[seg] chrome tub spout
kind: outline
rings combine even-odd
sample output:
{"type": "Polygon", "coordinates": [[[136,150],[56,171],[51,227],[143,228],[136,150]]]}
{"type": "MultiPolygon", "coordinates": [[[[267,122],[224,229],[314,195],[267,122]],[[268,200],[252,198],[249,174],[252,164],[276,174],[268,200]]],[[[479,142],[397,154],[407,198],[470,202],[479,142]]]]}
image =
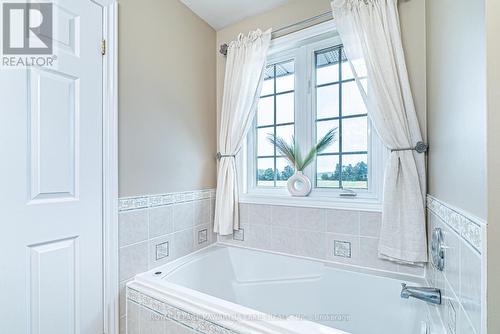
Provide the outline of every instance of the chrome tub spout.
{"type": "Polygon", "coordinates": [[[401,298],[407,299],[411,297],[430,303],[435,304],[441,304],[441,293],[440,289],[428,287],[419,287],[407,286],[404,282],[402,285],[401,298]]]}

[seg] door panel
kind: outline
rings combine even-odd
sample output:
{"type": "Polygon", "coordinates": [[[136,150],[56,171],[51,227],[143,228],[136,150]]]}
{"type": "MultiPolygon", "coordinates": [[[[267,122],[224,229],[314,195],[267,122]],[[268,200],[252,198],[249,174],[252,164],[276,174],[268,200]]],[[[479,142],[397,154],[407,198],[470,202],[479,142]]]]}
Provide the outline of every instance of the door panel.
{"type": "Polygon", "coordinates": [[[80,15],[71,12],[68,8],[63,5],[54,4],[54,12],[55,24],[54,28],[57,33],[54,38],[55,47],[62,51],[66,52],[75,56],[79,56],[80,44],[80,15]]]}
{"type": "Polygon", "coordinates": [[[30,93],[29,91],[30,115],[30,162],[31,176],[30,187],[32,200],[42,200],[47,199],[60,200],[77,199],[78,191],[79,141],[78,130],[80,126],[79,121],[80,91],[78,78],[56,71],[34,69],[29,72],[30,93]]]}
{"type": "Polygon", "coordinates": [[[33,334],[38,334],[60,332],[71,334],[78,333],[77,325],[79,321],[78,306],[79,298],[77,284],[79,277],[77,270],[79,268],[78,241],[77,237],[65,240],[55,241],[39,245],[34,245],[29,247],[30,264],[28,277],[29,281],[29,323],[33,334]]]}
{"type": "Polygon", "coordinates": [[[102,36],[102,8],[89,0],[59,0],[54,2],[54,49],[57,59],[54,67],[0,70],[0,285],[2,293],[0,300],[0,333],[18,334],[98,334],[103,332],[103,248],[102,112],[102,56],[99,49],[102,36]]]}

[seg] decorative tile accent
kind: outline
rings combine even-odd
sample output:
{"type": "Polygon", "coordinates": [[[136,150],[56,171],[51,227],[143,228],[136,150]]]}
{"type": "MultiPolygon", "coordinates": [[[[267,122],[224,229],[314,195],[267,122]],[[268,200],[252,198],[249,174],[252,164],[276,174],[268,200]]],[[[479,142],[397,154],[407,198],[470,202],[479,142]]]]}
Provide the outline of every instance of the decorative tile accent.
{"type": "Polygon", "coordinates": [[[240,241],[244,241],[244,229],[240,228],[240,229],[233,232],[233,240],[240,241]]]}
{"type": "Polygon", "coordinates": [[[148,196],[128,197],[119,199],[119,211],[133,210],[135,209],[153,207],[174,204],[188,202],[203,199],[215,199],[216,193],[215,189],[208,189],[204,190],[185,192],[161,194],[148,196]]]}
{"type": "Polygon", "coordinates": [[[350,258],[351,258],[351,243],[349,242],[344,241],[334,240],[334,255],[339,257],[350,258]]]}
{"type": "Polygon", "coordinates": [[[195,314],[188,312],[162,301],[157,300],[138,291],[127,287],[127,299],[163,316],[170,320],[181,324],[203,334],[238,334],[238,333],[204,318],[200,315],[195,314]]]}
{"type": "Polygon", "coordinates": [[[156,260],[160,260],[165,258],[169,256],[169,243],[168,241],[156,245],[156,260]]]}
{"type": "Polygon", "coordinates": [[[473,220],[458,212],[450,206],[429,195],[427,197],[427,208],[431,211],[469,243],[477,252],[481,253],[482,245],[481,225],[473,220]]]}
{"type": "Polygon", "coordinates": [[[149,205],[148,197],[136,197],[134,198],[127,198],[119,199],[119,211],[131,210],[134,209],[147,208],[149,205]]]}
{"type": "Polygon", "coordinates": [[[207,229],[203,229],[203,230],[198,231],[198,244],[201,244],[207,242],[208,238],[208,233],[207,229]]]}

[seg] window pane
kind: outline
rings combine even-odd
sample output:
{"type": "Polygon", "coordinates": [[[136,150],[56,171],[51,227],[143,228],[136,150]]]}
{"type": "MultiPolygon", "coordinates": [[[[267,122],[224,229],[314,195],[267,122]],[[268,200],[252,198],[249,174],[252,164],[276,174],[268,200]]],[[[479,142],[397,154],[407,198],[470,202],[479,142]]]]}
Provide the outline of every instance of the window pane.
{"type": "Polygon", "coordinates": [[[264,80],[261,93],[261,96],[269,95],[274,93],[274,82],[273,78],[268,79],[264,80]]]}
{"type": "Polygon", "coordinates": [[[269,137],[275,135],[283,138],[290,143],[294,133],[294,128],[295,96],[294,92],[295,84],[295,67],[294,60],[288,60],[288,61],[266,66],[264,75],[264,79],[261,96],[268,96],[260,99],[257,112],[257,118],[256,122],[257,126],[256,142],[257,186],[276,187],[276,179],[280,177],[280,182],[286,182],[285,176],[287,172],[290,172],[284,159],[276,157],[276,149],[269,141],[269,137]],[[276,169],[276,163],[281,164],[276,169]]]}
{"type": "Polygon", "coordinates": [[[342,80],[346,80],[353,79],[354,77],[351,66],[348,61],[346,61],[342,63],[342,80]]]}
{"type": "Polygon", "coordinates": [[[292,75],[288,75],[276,78],[276,89],[277,93],[285,92],[286,91],[290,91],[294,90],[294,82],[295,78],[293,74],[292,75]]]}
{"type": "Polygon", "coordinates": [[[343,84],[342,91],[342,115],[344,116],[360,114],[366,114],[367,112],[365,105],[357,86],[356,82],[353,81],[343,84]]]}
{"type": "Polygon", "coordinates": [[[279,93],[287,91],[291,91],[294,90],[294,83],[295,77],[292,72],[292,74],[291,75],[287,75],[279,77],[276,78],[276,92],[279,93]]]}
{"type": "Polygon", "coordinates": [[[289,163],[289,161],[284,158],[277,158],[276,163],[276,170],[277,186],[285,187],[288,179],[294,174],[294,170],[293,166],[289,163]]]}
{"type": "Polygon", "coordinates": [[[288,62],[276,64],[276,93],[284,92],[287,91],[294,90],[294,61],[290,61],[288,62]]]}
{"type": "Polygon", "coordinates": [[[350,152],[367,151],[368,144],[367,121],[367,116],[353,118],[343,119],[342,128],[342,152],[350,152]]]}
{"type": "Polygon", "coordinates": [[[276,116],[277,118],[276,123],[278,124],[294,122],[294,93],[289,93],[276,96],[276,109],[277,107],[276,116]]]}
{"type": "Polygon", "coordinates": [[[316,140],[318,143],[320,139],[329,131],[334,128],[337,128],[337,133],[336,140],[322,152],[325,153],[335,153],[339,152],[339,124],[338,120],[333,120],[329,121],[318,121],[317,124],[316,140]]]}
{"type": "Polygon", "coordinates": [[[274,65],[267,65],[264,71],[264,80],[273,79],[274,77],[274,65]]]}
{"type": "Polygon", "coordinates": [[[261,128],[257,130],[257,152],[258,156],[273,156],[274,154],[274,149],[273,145],[269,142],[268,137],[269,135],[273,135],[274,133],[273,127],[269,127],[267,128],[261,128]]]}
{"type": "MultiPolygon", "coordinates": [[[[276,133],[277,137],[280,137],[284,139],[289,143],[291,143],[294,135],[294,125],[286,125],[284,126],[277,126],[276,129],[276,133]]],[[[278,155],[280,154],[278,153],[277,153],[278,155]]]]}
{"type": "Polygon", "coordinates": [[[257,158],[257,185],[259,186],[274,187],[274,158],[257,158]]]}
{"type": "Polygon", "coordinates": [[[316,84],[319,85],[336,82],[339,80],[339,73],[338,64],[333,64],[328,66],[317,68],[316,75],[316,84]]]}
{"type": "Polygon", "coordinates": [[[321,87],[317,88],[317,107],[317,119],[330,118],[339,116],[339,88],[338,83],[334,85],[321,87]]]}
{"type": "Polygon", "coordinates": [[[338,156],[317,156],[317,187],[338,188],[339,186],[340,169],[338,156]]]}
{"type": "Polygon", "coordinates": [[[272,97],[262,98],[259,101],[257,115],[257,125],[259,126],[272,125],[274,122],[274,98],[271,96],[272,97]]]}
{"type": "Polygon", "coordinates": [[[329,50],[323,51],[316,53],[316,84],[320,85],[328,83],[337,82],[339,79],[338,67],[339,57],[339,49],[331,49],[329,50]]]}
{"type": "Polygon", "coordinates": [[[355,154],[351,155],[347,154],[342,156],[343,166],[342,173],[343,187],[345,188],[368,189],[368,160],[366,154],[355,154]]]}

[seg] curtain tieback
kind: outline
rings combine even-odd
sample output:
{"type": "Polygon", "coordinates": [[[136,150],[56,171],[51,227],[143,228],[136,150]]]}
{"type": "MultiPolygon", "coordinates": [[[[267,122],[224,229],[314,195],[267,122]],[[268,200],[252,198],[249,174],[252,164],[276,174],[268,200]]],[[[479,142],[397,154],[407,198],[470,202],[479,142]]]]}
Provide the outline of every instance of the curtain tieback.
{"type": "Polygon", "coordinates": [[[235,158],[241,149],[241,146],[236,152],[232,154],[228,154],[219,152],[217,152],[216,157],[217,160],[221,160],[223,158],[235,158]]]}
{"type": "Polygon", "coordinates": [[[237,153],[233,154],[222,154],[221,152],[217,152],[216,157],[217,160],[221,160],[223,158],[235,158],[237,153]]]}
{"type": "Polygon", "coordinates": [[[424,153],[428,151],[428,144],[425,143],[421,141],[420,141],[416,143],[415,147],[391,149],[391,152],[406,151],[415,151],[418,153],[424,153]]]}

